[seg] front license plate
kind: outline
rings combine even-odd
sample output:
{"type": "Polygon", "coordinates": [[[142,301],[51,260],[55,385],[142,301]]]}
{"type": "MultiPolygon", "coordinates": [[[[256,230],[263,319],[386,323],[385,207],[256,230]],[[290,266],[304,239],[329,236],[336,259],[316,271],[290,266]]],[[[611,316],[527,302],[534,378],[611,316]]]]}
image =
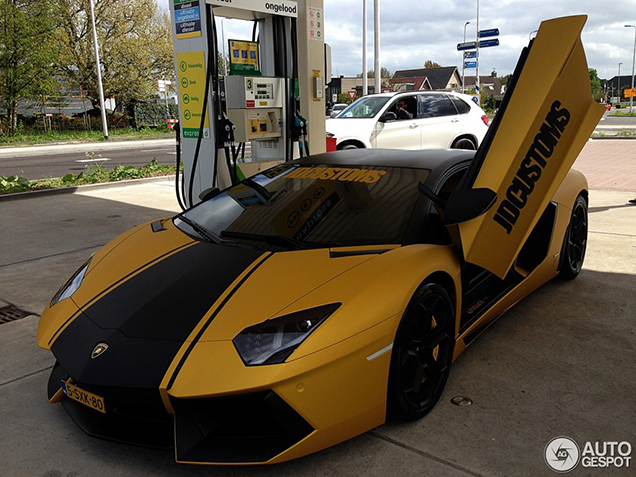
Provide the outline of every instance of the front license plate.
{"type": "Polygon", "coordinates": [[[69,398],[87,406],[100,412],[106,413],[104,398],[84,390],[72,384],[70,379],[66,381],[62,381],[62,388],[65,395],[69,398]]]}

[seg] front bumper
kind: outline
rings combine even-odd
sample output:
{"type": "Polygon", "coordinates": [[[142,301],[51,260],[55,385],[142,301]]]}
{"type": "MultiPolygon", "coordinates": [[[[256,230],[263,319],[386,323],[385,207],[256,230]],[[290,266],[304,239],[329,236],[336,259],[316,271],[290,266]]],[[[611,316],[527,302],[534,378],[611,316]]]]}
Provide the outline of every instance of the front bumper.
{"type": "MultiPolygon", "coordinates": [[[[323,350],[281,365],[245,367],[230,341],[198,342],[177,376],[173,386],[165,389],[171,373],[167,373],[162,384],[156,387],[142,383],[142,376],[124,381],[121,372],[109,375],[109,381],[117,385],[103,386],[104,375],[82,372],[77,376],[58,365],[53,371],[50,382],[49,398],[59,391],[61,381],[70,377],[77,386],[104,398],[106,415],[64,397],[65,407],[79,426],[91,436],[138,445],[165,448],[176,446],[176,460],[181,463],[212,464],[245,464],[278,463],[313,453],[358,435],[384,423],[386,407],[386,383],[391,353],[387,352],[377,355],[378,350],[387,349],[387,336],[393,336],[399,320],[397,316],[362,333],[323,350]]],[[[99,361],[106,363],[109,358],[107,352],[99,361]]]]}
{"type": "MultiPolygon", "coordinates": [[[[103,414],[68,398],[63,398],[62,405],[77,425],[90,436],[123,443],[168,450],[176,446],[176,457],[178,462],[199,463],[249,463],[266,462],[297,443],[315,430],[306,421],[273,391],[231,396],[201,399],[171,399],[171,404],[175,412],[174,416],[166,412],[158,389],[138,389],[97,386],[74,381],[78,387],[104,398],[107,413],[103,414]]],[[[59,390],[61,381],[65,381],[70,376],[58,362],[54,368],[49,379],[49,398],[59,390]]]]}
{"type": "MultiPolygon", "coordinates": [[[[174,427],[173,416],[168,413],[162,403],[160,394],[157,389],[125,388],[91,385],[74,380],[75,384],[82,389],[103,397],[106,405],[106,413],[103,414],[65,396],[62,400],[62,405],[77,425],[88,435],[116,442],[168,450],[174,447],[174,427]]],[[[70,377],[66,370],[57,362],[50,376],[48,386],[49,399],[51,399],[61,387],[61,383],[70,377]]]]}
{"type": "Polygon", "coordinates": [[[266,462],[297,443],[315,430],[282,399],[272,391],[251,394],[203,399],[170,399],[175,412],[176,456],[178,462],[199,463],[247,463],[266,462]]]}

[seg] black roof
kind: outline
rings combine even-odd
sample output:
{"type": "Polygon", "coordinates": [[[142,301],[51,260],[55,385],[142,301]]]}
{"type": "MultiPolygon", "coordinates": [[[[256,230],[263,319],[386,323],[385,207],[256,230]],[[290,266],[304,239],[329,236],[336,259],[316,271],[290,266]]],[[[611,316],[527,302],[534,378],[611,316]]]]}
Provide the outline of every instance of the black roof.
{"type": "Polygon", "coordinates": [[[449,82],[453,74],[458,68],[454,66],[449,67],[427,68],[396,71],[393,77],[396,78],[405,78],[426,76],[433,89],[438,90],[445,89],[449,82]]]}
{"type": "Polygon", "coordinates": [[[375,149],[351,149],[313,155],[293,162],[304,165],[318,164],[322,165],[375,166],[399,167],[434,170],[440,167],[445,169],[461,161],[472,159],[475,150],[448,149],[409,150],[375,149]]]}

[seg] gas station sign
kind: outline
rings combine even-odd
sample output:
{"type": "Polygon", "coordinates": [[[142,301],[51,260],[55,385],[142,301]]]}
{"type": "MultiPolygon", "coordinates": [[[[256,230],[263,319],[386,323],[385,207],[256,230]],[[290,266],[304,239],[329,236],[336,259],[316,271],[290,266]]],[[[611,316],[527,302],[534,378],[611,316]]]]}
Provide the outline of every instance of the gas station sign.
{"type": "Polygon", "coordinates": [[[201,36],[201,21],[199,0],[174,0],[176,35],[177,39],[185,39],[201,36]]]}
{"type": "Polygon", "coordinates": [[[206,0],[206,3],[213,5],[216,7],[225,7],[230,9],[234,9],[271,14],[290,17],[298,17],[298,6],[296,1],[284,0],[278,0],[274,1],[270,0],[206,0]]]}
{"type": "MultiPolygon", "coordinates": [[[[204,51],[189,52],[177,53],[177,68],[179,88],[179,99],[181,106],[181,128],[184,138],[198,138],[203,108],[203,103],[205,92],[205,55],[204,51]]],[[[210,137],[209,120],[208,114],[206,116],[203,133],[204,138],[210,137]]]]}
{"type": "Polygon", "coordinates": [[[229,53],[230,75],[238,74],[245,75],[258,75],[260,72],[259,67],[258,44],[250,41],[228,40],[230,55],[229,53]]]}

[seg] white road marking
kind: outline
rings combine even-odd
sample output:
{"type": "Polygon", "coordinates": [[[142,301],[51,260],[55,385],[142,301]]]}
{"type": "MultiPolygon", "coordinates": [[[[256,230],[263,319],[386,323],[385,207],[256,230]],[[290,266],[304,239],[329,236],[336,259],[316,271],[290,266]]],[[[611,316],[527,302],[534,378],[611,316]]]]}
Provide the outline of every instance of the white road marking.
{"type": "Polygon", "coordinates": [[[89,159],[75,160],[75,162],[80,163],[88,163],[102,161],[109,161],[112,159],[108,158],[98,158],[94,159],[89,159]]]}

